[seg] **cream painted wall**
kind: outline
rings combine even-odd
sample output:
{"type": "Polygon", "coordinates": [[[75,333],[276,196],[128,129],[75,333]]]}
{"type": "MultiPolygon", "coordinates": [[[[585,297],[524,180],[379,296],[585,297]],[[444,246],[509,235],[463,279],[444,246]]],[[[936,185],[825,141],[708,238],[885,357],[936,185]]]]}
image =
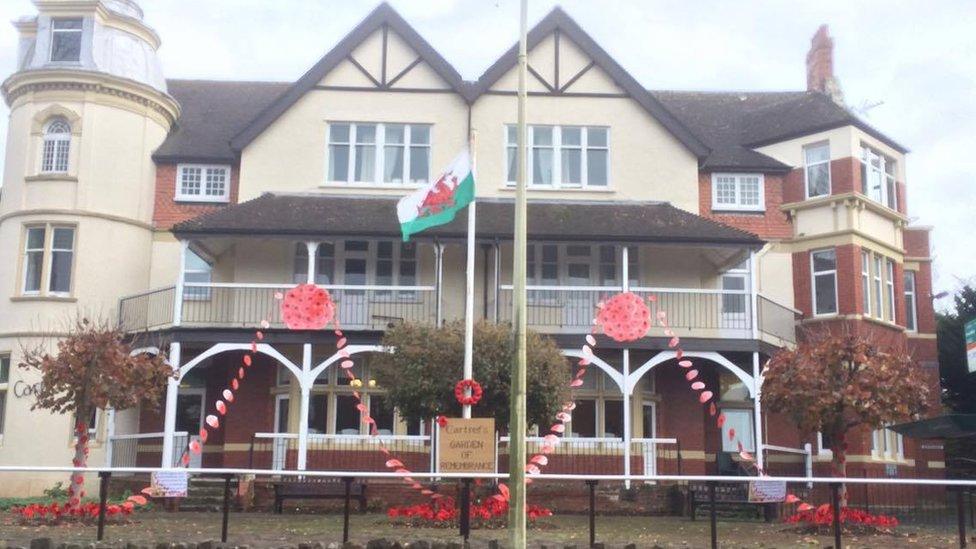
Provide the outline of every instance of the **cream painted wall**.
{"type": "Polygon", "coordinates": [[[792,250],[789,245],[781,243],[772,243],[760,258],[757,284],[759,293],[783,305],[794,307],[794,296],[792,266],[792,250]]]}
{"type": "MultiPolygon", "coordinates": [[[[319,89],[310,91],[242,151],[240,200],[246,200],[267,192],[317,192],[405,194],[410,187],[326,183],[327,149],[328,122],[343,121],[415,123],[431,124],[432,175],[444,167],[467,142],[468,105],[457,93],[412,93],[349,91],[319,89]]],[[[693,213],[698,210],[697,159],[635,101],[625,97],[532,97],[528,123],[605,126],[610,128],[610,184],[607,189],[558,191],[532,190],[529,198],[648,200],[668,201],[693,213]]],[[[511,71],[492,88],[497,94],[482,95],[471,108],[471,126],[477,133],[478,196],[512,196],[513,191],[505,186],[504,126],[515,122],[516,102],[511,71]]],[[[619,94],[623,93],[599,68],[592,68],[568,90],[572,92],[619,94]]],[[[367,77],[347,60],[327,75],[321,82],[322,86],[373,86],[367,77]]],[[[381,38],[378,31],[355,50],[352,56],[379,81],[381,38]]],[[[423,62],[406,75],[396,86],[445,90],[449,87],[423,62]]],[[[566,80],[590,62],[567,38],[562,38],[560,72],[566,80]]],[[[529,57],[534,69],[550,78],[554,73],[553,38],[548,38],[535,47],[529,57]]],[[[390,42],[391,73],[417,55],[392,32],[390,42]]]]}

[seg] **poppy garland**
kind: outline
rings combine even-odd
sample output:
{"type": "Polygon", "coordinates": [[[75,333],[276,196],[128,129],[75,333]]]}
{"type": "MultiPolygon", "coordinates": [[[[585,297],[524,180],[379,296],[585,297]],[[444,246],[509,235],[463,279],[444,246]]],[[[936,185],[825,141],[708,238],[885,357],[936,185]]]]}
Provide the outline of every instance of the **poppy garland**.
{"type": "Polygon", "coordinates": [[[463,379],[456,384],[454,392],[456,400],[463,406],[474,406],[480,401],[483,395],[483,390],[480,384],[476,381],[472,379],[463,379]],[[465,395],[466,389],[470,389],[470,396],[465,395]]]}

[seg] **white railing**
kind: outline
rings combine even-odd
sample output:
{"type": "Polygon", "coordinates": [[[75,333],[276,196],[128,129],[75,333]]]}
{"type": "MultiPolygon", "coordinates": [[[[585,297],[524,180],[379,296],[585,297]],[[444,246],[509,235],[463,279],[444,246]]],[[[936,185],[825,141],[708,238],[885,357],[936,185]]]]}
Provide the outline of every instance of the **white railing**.
{"type": "Polygon", "coordinates": [[[803,448],[797,448],[767,444],[761,444],[761,448],[765,456],[766,469],[774,474],[775,463],[770,461],[769,456],[769,451],[793,455],[799,455],[803,456],[804,473],[806,477],[813,477],[813,467],[812,446],[810,443],[806,443],[803,448]]]}
{"type": "MultiPolygon", "coordinates": [[[[135,467],[139,460],[139,453],[147,456],[142,462],[154,465],[161,463],[162,443],[164,436],[164,432],[153,432],[149,433],[119,434],[110,435],[107,440],[106,461],[113,467],[135,467]],[[158,444],[150,444],[154,439],[158,439],[158,444]]],[[[189,436],[186,431],[174,432],[173,463],[178,463],[189,442],[189,436]]]]}
{"type": "MultiPolygon", "coordinates": [[[[384,456],[377,450],[381,444],[395,454],[414,456],[414,466],[432,467],[435,460],[430,436],[422,435],[395,435],[382,433],[376,436],[359,434],[329,434],[309,433],[307,440],[306,460],[308,469],[320,469],[327,466],[357,470],[366,462],[358,463],[356,459],[377,460],[384,456]],[[348,459],[341,458],[343,453],[352,457],[348,459]],[[424,458],[417,458],[416,454],[422,454],[424,458]]],[[[254,433],[249,452],[249,462],[251,467],[277,469],[296,468],[299,449],[299,433],[254,433]]],[[[377,462],[372,465],[382,467],[383,463],[377,462]]]]}

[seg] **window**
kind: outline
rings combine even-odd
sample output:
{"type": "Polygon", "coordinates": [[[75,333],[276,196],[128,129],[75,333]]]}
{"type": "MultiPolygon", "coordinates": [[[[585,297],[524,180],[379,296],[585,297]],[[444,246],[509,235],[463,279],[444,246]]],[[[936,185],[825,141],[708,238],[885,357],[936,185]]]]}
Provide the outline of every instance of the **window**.
{"type": "Polygon", "coordinates": [[[83,18],[54,18],[52,22],[50,62],[79,62],[80,58],[83,26],[83,18]]]}
{"type": "Polygon", "coordinates": [[[430,152],[431,126],[418,124],[389,124],[331,123],[328,132],[328,160],[327,177],[328,183],[354,183],[399,185],[428,183],[430,176],[430,152]]]}
{"type": "Polygon", "coordinates": [[[179,201],[204,202],[228,202],[230,193],[230,166],[186,165],[180,165],[178,171],[178,181],[175,199],[179,201]]]}
{"type": "Polygon", "coordinates": [[[882,260],[881,256],[875,254],[873,263],[874,299],[875,307],[874,316],[877,318],[884,318],[883,280],[882,269],[882,260]]]}
{"type": "Polygon", "coordinates": [[[806,198],[812,198],[831,194],[830,162],[830,153],[828,141],[804,147],[805,176],[806,198]]]}
{"type": "Polygon", "coordinates": [[[821,432],[817,432],[817,454],[820,455],[832,456],[832,450],[833,442],[832,437],[821,432]]]}
{"type": "Polygon", "coordinates": [[[396,414],[392,408],[387,408],[384,398],[386,390],[369,384],[369,361],[366,355],[357,355],[352,373],[364,383],[359,389],[351,387],[345,371],[337,367],[330,367],[321,374],[322,384],[317,379],[313,388],[309,408],[309,432],[319,434],[356,435],[370,435],[370,426],[362,420],[362,413],[357,406],[360,402],[352,393],[357,390],[362,397],[362,401],[369,411],[369,415],[374,418],[380,434],[386,435],[393,434],[396,426],[396,414]]]}
{"type": "Polygon", "coordinates": [[[54,227],[51,246],[51,261],[49,287],[49,293],[53,295],[69,295],[71,290],[71,275],[74,251],[74,229],[67,227],[54,227]]]}
{"type": "Polygon", "coordinates": [[[885,318],[891,322],[895,322],[895,305],[894,274],[894,261],[886,257],[885,262],[886,274],[885,279],[885,283],[887,299],[887,305],[885,314],[885,318]]]}
{"type": "MultiPolygon", "coordinates": [[[[529,185],[556,188],[606,188],[609,183],[609,129],[601,127],[563,126],[529,126],[528,131],[528,161],[529,185]]],[[[517,127],[510,125],[506,127],[506,146],[507,184],[515,185],[517,166],[517,127]]]]}
{"type": "Polygon", "coordinates": [[[26,227],[25,239],[23,285],[22,290],[23,295],[40,295],[45,279],[47,280],[46,290],[48,295],[57,296],[68,296],[71,292],[71,288],[74,252],[75,231],[73,227],[42,225],[26,227]]]}
{"type": "Polygon", "coordinates": [[[904,456],[903,441],[903,436],[887,428],[884,428],[873,431],[872,436],[872,455],[875,459],[890,460],[902,460],[904,456]]]}
{"type": "Polygon", "coordinates": [[[0,440],[2,440],[5,424],[5,415],[7,396],[9,381],[10,364],[11,362],[10,355],[0,355],[0,440]]]}
{"type": "Polygon", "coordinates": [[[865,316],[871,316],[871,302],[870,275],[871,253],[863,250],[861,253],[861,269],[862,311],[865,316]]]}
{"type": "MultiPolygon", "coordinates": [[[[315,273],[315,284],[328,285],[333,283],[335,271],[335,248],[332,242],[320,242],[317,247],[315,273]]],[[[297,284],[305,284],[308,280],[308,246],[303,242],[296,243],[293,276],[293,282],[297,284]]]]}
{"type": "Polygon", "coordinates": [[[712,210],[764,211],[764,179],[762,174],[712,174],[712,210]]]}
{"type": "Polygon", "coordinates": [[[64,117],[55,117],[48,122],[44,131],[41,168],[42,173],[68,173],[71,132],[70,124],[64,117]]]}
{"type": "Polygon", "coordinates": [[[862,146],[861,153],[861,166],[862,192],[873,200],[892,209],[897,209],[896,175],[896,161],[867,146],[862,146]]]}
{"type": "Polygon", "coordinates": [[[212,266],[205,260],[193,251],[187,248],[185,261],[184,280],[185,285],[183,294],[185,300],[206,300],[210,299],[211,293],[211,288],[207,286],[192,286],[189,284],[210,284],[212,280],[212,266]]]}
{"type": "Polygon", "coordinates": [[[814,315],[837,314],[837,285],[836,254],[834,249],[815,251],[811,253],[813,280],[813,287],[814,315]]]}
{"type": "Polygon", "coordinates": [[[28,295],[35,295],[40,293],[42,281],[46,235],[46,226],[27,228],[26,233],[25,255],[24,260],[24,275],[23,294],[28,295]]]}
{"type": "Polygon", "coordinates": [[[275,396],[275,433],[288,433],[289,431],[288,425],[289,419],[290,397],[286,394],[280,394],[275,396]]]}
{"type": "Polygon", "coordinates": [[[755,444],[753,416],[752,410],[742,409],[733,409],[725,408],[722,412],[727,420],[722,426],[722,452],[737,453],[739,452],[738,444],[741,443],[744,450],[751,452],[755,452],[755,444]],[[730,429],[734,429],[734,436],[729,436],[730,429]]]}
{"type": "Polygon", "coordinates": [[[917,307],[916,296],[915,271],[904,270],[904,291],[905,311],[906,315],[905,320],[905,326],[910,331],[917,331],[917,307]]]}
{"type": "MultiPolygon", "coordinates": [[[[560,284],[575,285],[592,285],[620,287],[622,247],[608,245],[529,243],[527,247],[527,284],[534,286],[552,286],[560,284]]],[[[633,286],[637,286],[640,279],[639,252],[637,246],[629,246],[628,251],[628,273],[629,283],[633,286]]]]}
{"type": "MultiPolygon", "coordinates": [[[[619,439],[623,437],[623,404],[620,390],[614,381],[596,366],[590,366],[583,379],[583,385],[577,388],[576,408],[568,425],[569,436],[577,438],[615,438],[619,439]]],[[[614,363],[622,359],[622,354],[611,358],[603,357],[619,371],[621,367],[614,363]]],[[[577,367],[575,362],[569,362],[568,366],[574,373],[577,367]]]]}
{"type": "MultiPolygon", "coordinates": [[[[736,320],[744,322],[747,309],[747,288],[748,266],[742,263],[722,274],[721,278],[722,290],[722,306],[723,320],[728,321],[736,320]]],[[[726,327],[738,327],[739,322],[732,322],[726,327]]]]}

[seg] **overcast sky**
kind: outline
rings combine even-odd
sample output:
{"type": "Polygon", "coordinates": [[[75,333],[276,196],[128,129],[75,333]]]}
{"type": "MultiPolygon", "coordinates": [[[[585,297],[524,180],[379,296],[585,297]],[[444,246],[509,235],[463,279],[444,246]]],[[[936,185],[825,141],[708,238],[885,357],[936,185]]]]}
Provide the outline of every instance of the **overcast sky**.
{"type": "MultiPolygon", "coordinates": [[[[817,25],[828,23],[835,42],[835,68],[849,105],[857,109],[876,104],[863,114],[867,121],[912,150],[907,167],[909,213],[915,224],[934,225],[935,291],[955,289],[959,279],[972,280],[976,273],[976,180],[976,2],[971,0],[907,1],[826,0],[774,1],[530,0],[530,26],[558,3],[621,64],[648,88],[692,90],[793,90],[805,87],[805,54],[817,25]]],[[[160,53],[167,77],[295,81],[377,4],[375,0],[140,0],[148,21],[164,40],[160,53]]],[[[467,79],[476,79],[517,37],[518,0],[392,0],[393,6],[467,79]]],[[[6,76],[15,69],[16,36],[11,26],[0,23],[0,74],[6,76]]],[[[36,12],[29,0],[1,0],[0,21],[36,12]]],[[[0,106],[0,147],[6,138],[7,108],[0,106]]]]}

